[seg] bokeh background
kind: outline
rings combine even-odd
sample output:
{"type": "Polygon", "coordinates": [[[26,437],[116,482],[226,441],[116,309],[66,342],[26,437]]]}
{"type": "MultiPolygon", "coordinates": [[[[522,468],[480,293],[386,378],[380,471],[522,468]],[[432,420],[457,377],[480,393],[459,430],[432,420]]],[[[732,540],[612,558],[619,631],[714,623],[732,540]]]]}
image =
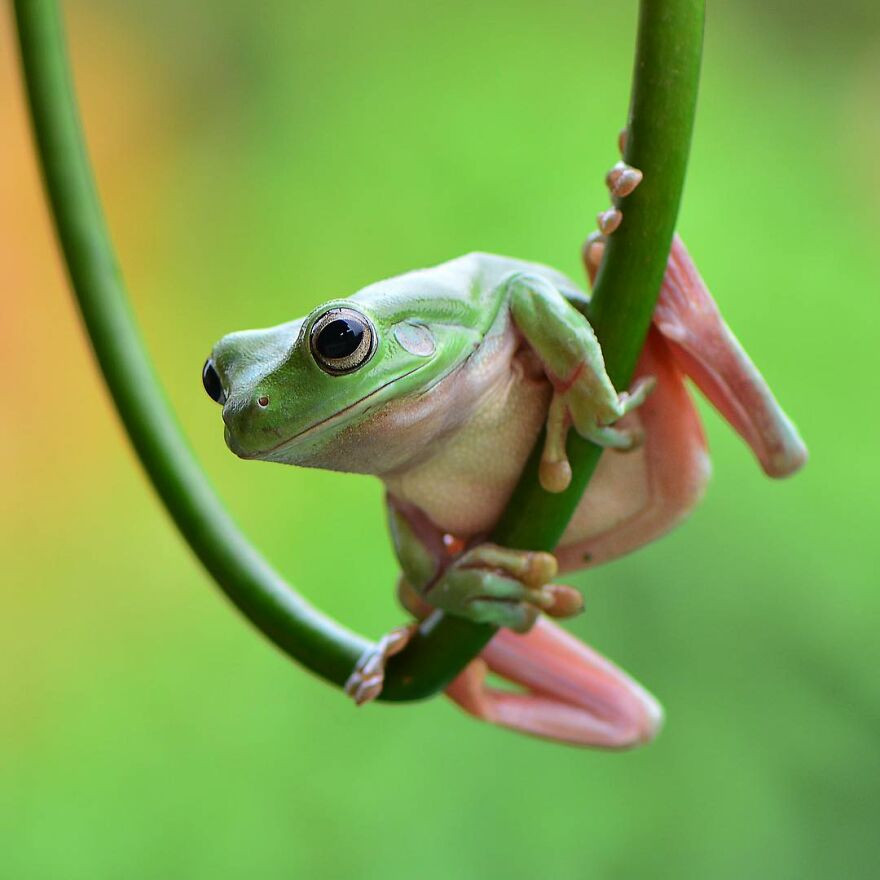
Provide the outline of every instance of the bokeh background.
{"type": "MultiPolygon", "coordinates": [[[[880,15],[873,0],[772,3],[711,3],[700,108],[680,227],[724,311],[810,443],[812,459],[805,472],[785,484],[766,481],[739,440],[704,406],[716,472],[706,503],[674,535],[622,561],[572,579],[586,592],[588,612],[571,627],[645,683],[666,704],[668,723],[658,742],[634,753],[606,754],[550,745],[479,725],[445,701],[355,710],[339,693],[292,666],[235,615],[190,555],[152,495],[107,402],[66,288],[31,153],[8,8],[0,19],[0,699],[0,876],[11,878],[532,878],[876,878],[880,851],[880,621],[877,355],[880,281],[880,15]]],[[[613,160],[628,97],[636,4],[567,2],[295,3],[132,4],[93,0],[66,5],[84,119],[103,198],[144,334],[186,433],[239,522],[274,562],[318,605],[372,637],[402,619],[392,597],[395,574],[376,481],[235,460],[222,444],[219,413],[200,388],[199,369],[213,340],[229,330],[280,322],[379,278],[478,248],[541,260],[577,275],[579,245],[606,200],[601,177],[613,160]]]]}

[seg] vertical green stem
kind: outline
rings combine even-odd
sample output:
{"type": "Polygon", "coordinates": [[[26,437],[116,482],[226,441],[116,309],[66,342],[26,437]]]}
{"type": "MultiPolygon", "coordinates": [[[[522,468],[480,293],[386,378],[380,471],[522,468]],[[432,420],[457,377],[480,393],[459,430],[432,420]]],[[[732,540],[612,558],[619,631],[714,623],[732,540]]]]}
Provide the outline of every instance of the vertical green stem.
{"type": "MultiPolygon", "coordinates": [[[[644,171],[644,182],[625,200],[623,225],[610,238],[590,306],[590,319],[602,346],[608,371],[617,389],[628,387],[648,329],[661,284],[674,231],[684,182],[696,106],[702,46],[705,0],[641,0],[633,88],[624,161],[644,171]]],[[[551,494],[540,488],[537,475],[541,441],[537,444],[492,539],[508,547],[550,551],[557,545],[585,490],[599,460],[601,449],[570,432],[567,449],[573,472],[572,483],[564,493],[551,494]]],[[[487,643],[496,630],[490,626],[477,624],[436,613],[426,620],[420,635],[400,657],[393,659],[385,695],[386,699],[408,699],[443,688],[487,643]]]]}

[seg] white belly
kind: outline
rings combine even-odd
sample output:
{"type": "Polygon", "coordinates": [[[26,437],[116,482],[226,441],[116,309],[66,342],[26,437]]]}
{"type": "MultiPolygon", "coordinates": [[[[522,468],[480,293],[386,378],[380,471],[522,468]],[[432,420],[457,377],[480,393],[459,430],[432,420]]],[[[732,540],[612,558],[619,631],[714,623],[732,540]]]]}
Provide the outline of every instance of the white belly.
{"type": "Polygon", "coordinates": [[[545,418],[551,392],[550,384],[544,379],[526,378],[518,361],[513,360],[511,368],[488,389],[462,426],[454,433],[444,438],[432,456],[408,470],[384,477],[387,488],[396,497],[416,505],[443,531],[462,537],[488,532],[500,516],[536,439],[545,418]]]}
{"type": "MultiPolygon", "coordinates": [[[[546,417],[551,391],[547,381],[526,377],[515,367],[501,386],[488,394],[463,427],[445,439],[434,455],[412,468],[385,478],[387,488],[394,496],[417,506],[443,531],[461,537],[488,533],[500,517],[517,481],[546,417]]],[[[587,539],[617,526],[646,505],[648,488],[645,457],[641,450],[625,454],[609,450],[603,454],[589,487],[566,530],[560,546],[581,544],[587,539]]]]}
{"type": "MultiPolygon", "coordinates": [[[[643,429],[645,444],[632,452],[605,451],[556,551],[563,570],[573,570],[614,558],[660,536],[681,520],[702,495],[710,470],[700,423],[681,376],[670,360],[645,352],[640,369],[658,379],[655,390],[639,410],[626,416],[622,424],[643,429]]],[[[521,351],[480,385],[478,394],[470,396],[461,389],[452,391],[445,405],[469,408],[459,427],[439,440],[434,451],[412,468],[384,477],[391,494],[420,508],[443,531],[462,538],[489,534],[503,511],[544,422],[551,393],[550,384],[521,351]]]]}

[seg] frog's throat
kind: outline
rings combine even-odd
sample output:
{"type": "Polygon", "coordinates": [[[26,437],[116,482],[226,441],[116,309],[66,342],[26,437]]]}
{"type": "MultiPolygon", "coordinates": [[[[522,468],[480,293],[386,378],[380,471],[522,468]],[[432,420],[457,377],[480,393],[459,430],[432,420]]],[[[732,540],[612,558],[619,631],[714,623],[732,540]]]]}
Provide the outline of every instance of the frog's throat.
{"type": "Polygon", "coordinates": [[[296,441],[304,439],[310,435],[326,430],[349,420],[360,413],[368,402],[387,388],[418,371],[425,365],[420,365],[393,379],[341,410],[303,429],[272,446],[268,448],[242,454],[238,457],[247,460],[264,459],[282,450],[296,441]]]}

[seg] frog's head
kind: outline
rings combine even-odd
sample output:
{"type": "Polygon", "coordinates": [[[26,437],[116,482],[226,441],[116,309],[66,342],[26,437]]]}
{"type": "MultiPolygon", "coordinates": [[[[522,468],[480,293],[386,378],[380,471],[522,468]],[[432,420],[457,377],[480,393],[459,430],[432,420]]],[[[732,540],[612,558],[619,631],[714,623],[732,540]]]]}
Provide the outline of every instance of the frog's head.
{"type": "Polygon", "coordinates": [[[430,413],[430,389],[452,369],[467,342],[458,328],[447,325],[433,326],[411,318],[412,311],[396,307],[393,299],[389,303],[339,300],[324,304],[305,318],[271,328],[233,333],[218,341],[203,368],[203,384],[209,396],[223,407],[226,445],[240,457],[358,472],[383,473],[411,458],[432,434],[440,415],[430,413]]]}

